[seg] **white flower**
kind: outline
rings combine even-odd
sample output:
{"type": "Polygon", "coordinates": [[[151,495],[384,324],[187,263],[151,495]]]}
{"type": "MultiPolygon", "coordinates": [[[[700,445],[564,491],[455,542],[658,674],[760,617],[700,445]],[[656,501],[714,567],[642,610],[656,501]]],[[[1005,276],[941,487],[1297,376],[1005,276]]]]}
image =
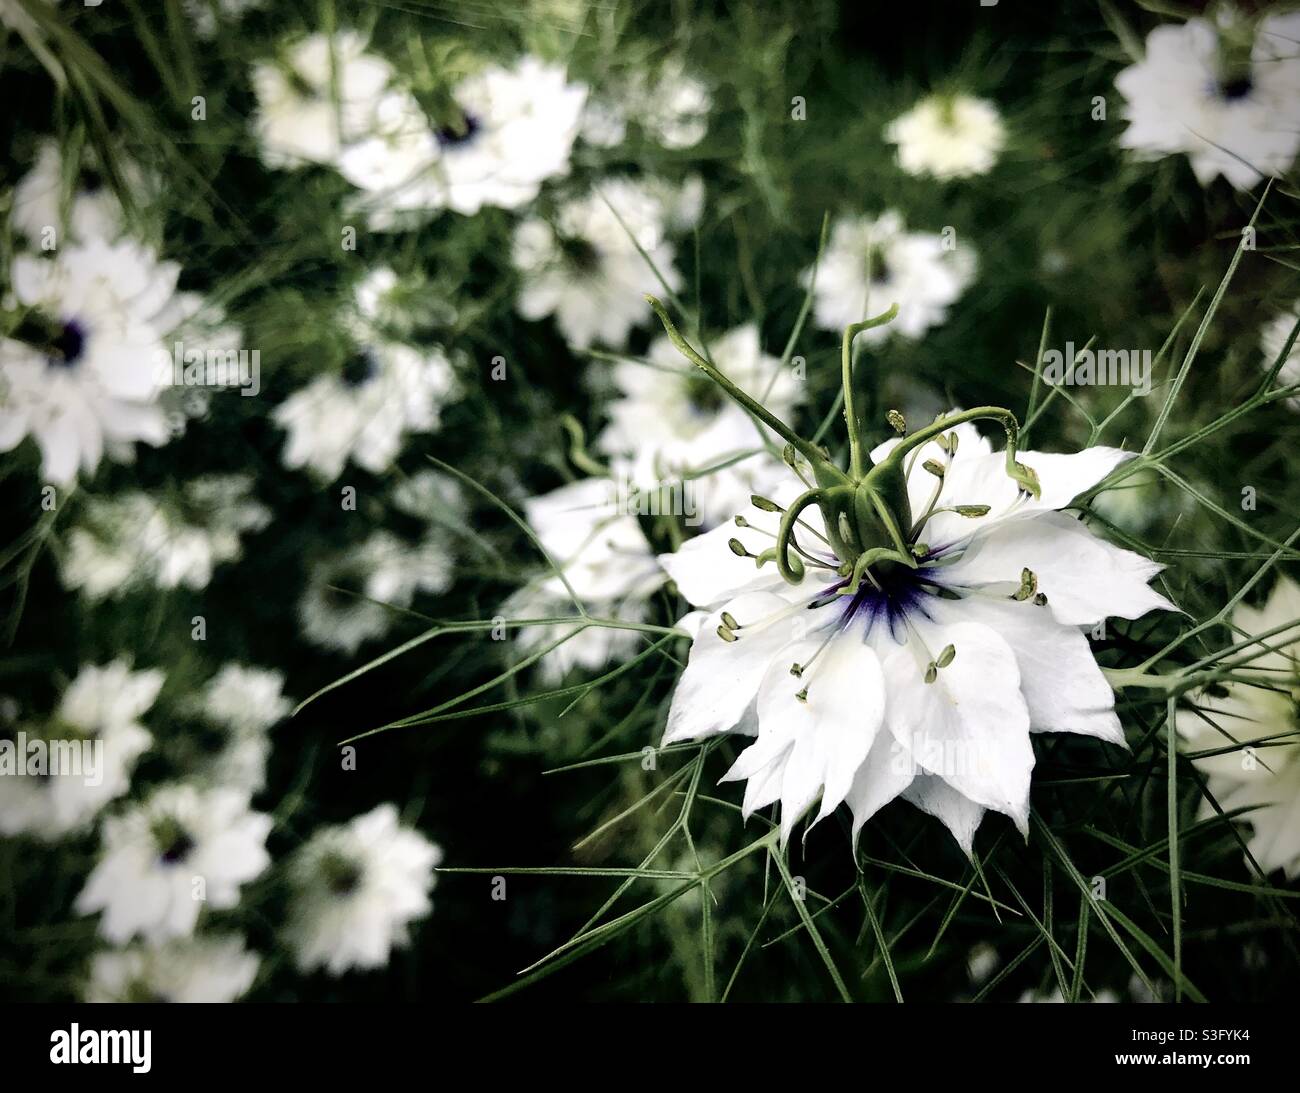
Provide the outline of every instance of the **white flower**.
{"type": "Polygon", "coordinates": [[[272,167],[291,167],[306,162],[336,164],[347,144],[367,136],[377,121],[379,105],[394,75],[388,61],[366,51],[366,40],[354,31],[344,30],[332,37],[317,33],[304,38],[288,50],[281,63],[262,63],[253,67],[252,82],[259,103],[254,125],[260,142],[263,160],[272,167]]]}
{"type": "Polygon", "coordinates": [[[262,6],[265,0],[185,0],[185,8],[188,15],[194,22],[196,33],[202,38],[208,39],[216,36],[222,25],[236,23],[245,12],[262,6]]]}
{"type": "Polygon", "coordinates": [[[200,709],[207,718],[241,732],[258,732],[268,729],[286,717],[292,708],[292,703],[283,694],[284,676],[278,671],[231,663],[223,666],[206,684],[200,696],[200,709]]]}
{"type": "MultiPolygon", "coordinates": [[[[1056,986],[1052,990],[1047,992],[1031,990],[1024,991],[1018,1000],[1021,1004],[1043,1004],[1064,1003],[1065,999],[1060,987],[1056,986]]],[[[1110,989],[1103,989],[1096,992],[1089,998],[1080,999],[1081,1002],[1099,1004],[1114,1004],[1120,1001],[1118,994],[1110,989]]]]}
{"type": "Polygon", "coordinates": [[[453,583],[453,560],[440,535],[430,533],[414,546],[385,531],[373,533],[358,549],[343,557],[332,558],[315,566],[299,606],[299,619],[303,636],[321,647],[352,653],[366,641],[385,635],[401,608],[408,607],[417,592],[441,593],[453,583]]]}
{"type": "Polygon", "coordinates": [[[110,244],[97,239],[60,248],[53,259],[21,255],[12,260],[13,287],[18,303],[33,310],[27,317],[28,335],[0,339],[0,451],[8,451],[31,434],[41,449],[43,474],[56,485],[72,483],[79,470],[93,472],[106,448],[115,459],[129,459],[134,440],[160,446],[168,437],[166,419],[157,401],[163,380],[157,363],[168,353],[161,340],[176,320],[174,295],[179,269],[173,262],[159,262],[150,249],[127,239],[110,244]]]}
{"type": "Polygon", "coordinates": [[[360,206],[370,213],[370,226],[381,229],[446,208],[470,216],[485,206],[515,209],[535,199],[544,180],[566,175],[587,92],[582,84],[569,84],[563,68],[526,55],[511,68],[491,65],[465,79],[452,90],[453,114],[443,125],[432,129],[423,109],[408,95],[390,95],[381,106],[373,135],[352,145],[343,155],[338,168],[350,182],[367,193],[360,206]]]}
{"type": "MultiPolygon", "coordinates": [[[[1271,368],[1281,354],[1292,331],[1300,317],[1300,307],[1288,313],[1279,314],[1267,325],[1262,333],[1260,344],[1265,368],[1271,368]]],[[[1297,338],[1277,377],[1277,385],[1284,386],[1300,383],[1300,338],[1297,338]]],[[[1300,394],[1294,394],[1287,401],[1293,407],[1300,410],[1300,394]]]]}
{"type": "Polygon", "coordinates": [[[128,661],[120,659],[102,666],[84,666],[64,693],[53,716],[35,734],[48,741],[70,741],[92,749],[90,762],[98,768],[92,772],[83,769],[82,774],[50,771],[46,778],[31,774],[0,777],[0,833],[10,835],[26,832],[48,840],[85,828],[109,802],[128,792],[131,771],[138,757],[150,747],[153,737],[138,719],[154,704],[165,676],[157,670],[131,671],[128,661]]]}
{"type": "MultiPolygon", "coordinates": [[[[614,458],[615,475],[624,475],[635,485],[646,491],[690,473],[717,467],[712,473],[684,481],[681,498],[686,516],[712,526],[735,515],[754,493],[765,494],[786,477],[784,465],[763,448],[764,438],[775,443],[775,434],[757,428],[751,416],[681,357],[665,336],[651,344],[647,363],[628,360],[615,364],[611,376],[622,396],[608,404],[610,422],[597,439],[597,448],[614,458]],[[743,460],[722,467],[742,454],[743,460]]],[[[775,415],[786,420],[804,398],[803,384],[792,369],[782,367],[780,359],[763,353],[757,326],[748,323],[708,343],[712,358],[719,369],[742,389],[760,399],[775,415]]]]}
{"type": "Polygon", "coordinates": [[[85,1001],[95,1003],[230,1003],[244,995],[253,984],[260,962],[258,954],[247,950],[243,938],[236,935],[216,935],[171,940],[157,947],[137,945],[124,949],[97,953],[92,960],[90,981],[85,990],[85,1001]]]}
{"type": "Polygon", "coordinates": [[[708,86],[687,72],[679,58],[665,63],[655,79],[646,73],[637,73],[622,84],[615,84],[603,97],[589,99],[582,120],[581,135],[586,142],[597,147],[612,148],[624,142],[629,119],[633,120],[652,141],[668,149],[679,150],[696,146],[707,133],[712,98],[708,86]]]}
{"type": "MultiPolygon", "coordinates": [[[[643,621],[648,599],[665,581],[636,517],[620,506],[616,484],[605,478],[590,478],[568,484],[524,503],[527,521],[580,600],[593,616],[635,623],[643,621]]],[[[518,646],[526,655],[541,650],[567,634],[577,633],[541,658],[542,676],[552,681],[560,679],[573,667],[595,669],[638,646],[642,636],[631,630],[592,626],[582,630],[562,624],[519,627],[516,631],[518,646]]],[[[572,601],[561,579],[553,573],[526,586],[508,600],[502,611],[511,620],[554,617],[573,613],[572,601]]]]}
{"type": "Polygon", "coordinates": [[[995,105],[988,101],[963,94],[931,96],[918,102],[913,108],[890,123],[885,130],[885,140],[897,146],[900,165],[908,173],[914,175],[930,175],[943,180],[985,174],[992,168],[1005,143],[1005,130],[995,105]]]}
{"type": "MultiPolygon", "coordinates": [[[[946,319],[948,307],[958,299],[974,277],[976,260],[968,242],[949,250],[945,236],[922,232],[906,232],[900,213],[890,210],[876,218],[841,219],[835,223],[825,253],[816,269],[813,316],[821,328],[838,331],[897,302],[900,313],[892,323],[866,331],[861,337],[870,342],[884,341],[892,332],[913,340],[946,319]]],[[[806,286],[814,274],[811,268],[802,275],[806,286]]]]}
{"type": "Polygon", "coordinates": [[[271,750],[266,731],[289,715],[293,704],[283,694],[284,675],[277,671],[232,664],[225,665],[207,682],[194,704],[194,711],[203,721],[219,730],[218,747],[207,759],[202,773],[210,784],[236,788],[251,794],[259,792],[265,787],[266,764],[271,750]]]}
{"type": "Polygon", "coordinates": [[[1218,27],[1202,18],[1158,26],[1148,34],[1144,59],[1119,73],[1114,84],[1126,99],[1124,117],[1129,125],[1119,142],[1145,160],[1184,152],[1201,186],[1207,186],[1220,174],[1237,190],[1250,189],[1265,176],[1285,174],[1300,149],[1300,127],[1295,124],[1295,104],[1300,95],[1300,13],[1272,16],[1256,25],[1226,9],[1218,27]]]}
{"type": "MultiPolygon", "coordinates": [[[[1095,447],[1073,455],[1021,452],[1016,458],[1037,473],[1042,492],[1034,499],[1009,478],[1005,460],[967,423],[942,434],[959,438],[955,456],[933,439],[890,456],[901,440],[889,441],[872,452],[873,463],[905,461],[908,516],[892,509],[919,567],[885,559],[872,563],[855,594],[840,595],[850,583],[828,546],[817,506],[803,509],[798,545],[808,554],[798,584],[785,583],[770,564],[756,567],[754,557],[771,546],[779,513],[747,509],[748,528],[723,526],[660,558],[685,598],[705,611],[683,621],[697,636],[671,704],[664,744],[734,731],[758,735],[723,780],[745,779],[744,814],[780,801],[782,837],[820,796],[819,820],[847,800],[854,815],[854,834],[880,807],[900,796],[941,819],[968,853],[985,809],[1001,811],[1027,831],[1033,731],[1075,732],[1124,745],[1113,696],[1080,628],[1111,616],[1134,618],[1170,604],[1146,585],[1160,566],[1096,538],[1076,519],[1059,511],[1129,457],[1119,450],[1095,447]],[[989,506],[982,516],[961,515],[954,506],[989,506]],[[922,467],[927,460],[948,468],[941,480],[922,467]],[[752,556],[739,558],[728,544],[735,538],[752,556]]],[[[793,489],[773,500],[788,504],[793,489]]]]}
{"type": "Polygon", "coordinates": [[[371,473],[381,473],[392,465],[407,434],[433,431],[439,422],[442,405],[454,389],[452,364],[439,347],[419,349],[399,343],[377,342],[352,361],[342,376],[322,375],[278,405],[272,416],[289,435],[282,459],[287,468],[308,468],[327,482],[339,477],[348,458],[371,473]]]}
{"type": "Polygon", "coordinates": [[[442,857],[441,850],[414,829],[401,827],[396,806],[385,803],[343,825],[323,828],[296,852],[289,869],[295,890],[287,936],[299,970],[305,972],[322,967],[336,977],[351,968],[371,969],[385,966],[394,947],[404,947],[409,942],[409,924],[429,914],[432,905],[428,896],[434,884],[433,870],[442,857]]]}
{"type": "MultiPolygon", "coordinates": [[[[1289,881],[1300,877],[1300,743],[1295,735],[1300,721],[1300,640],[1294,627],[1271,633],[1300,619],[1300,584],[1281,576],[1262,609],[1241,605],[1234,611],[1229,628],[1244,638],[1256,636],[1275,649],[1254,659],[1243,671],[1258,675],[1259,685],[1227,681],[1218,690],[1197,694],[1194,708],[1178,711],[1177,726],[1188,752],[1223,751],[1193,759],[1196,765],[1208,778],[1209,790],[1223,810],[1254,809],[1241,819],[1254,828],[1246,848],[1264,871],[1283,870],[1289,881]]],[[[1216,815],[1208,800],[1202,804],[1203,819],[1216,815]]]]}
{"type": "Polygon", "coordinates": [[[684,227],[693,220],[690,195],[698,192],[698,181],[679,190],[617,177],[601,184],[596,190],[562,205],[551,222],[535,216],[517,227],[511,256],[523,282],[516,305],[522,316],[533,321],[553,314],[568,343],[577,350],[599,343],[614,348],[622,347],[631,329],[651,315],[645,293],[663,293],[663,282],[675,293],[683,283],[675,265],[675,248],[668,238],[670,229],[684,227]]]}
{"type": "MultiPolygon", "coordinates": [[[[41,246],[48,228],[56,229],[52,240],[60,245],[66,240],[81,241],[96,239],[111,240],[120,236],[124,228],[122,207],[113,192],[101,179],[82,173],[75,181],[65,207],[63,190],[65,165],[58,143],[48,139],[41,142],[34,165],[14,188],[11,223],[33,246],[41,246]]],[[[150,188],[143,174],[134,165],[126,164],[124,181],[142,195],[150,188]]]]}
{"type": "Polygon", "coordinates": [[[150,943],[191,935],[203,907],[230,909],[238,903],[240,886],[258,877],[271,862],[264,845],[273,823],[270,816],[249,811],[247,795],[227,788],[200,790],[188,784],[162,787],[145,802],[104,822],[102,855],[77,898],[74,908],[83,915],[103,911],[98,932],[117,945],[139,934],[150,943]]]}
{"type": "Polygon", "coordinates": [[[249,496],[253,482],[245,475],[212,475],[193,480],[184,487],[177,505],[139,491],[110,498],[88,498],[82,523],[70,532],[61,566],[64,585],[79,590],[92,601],[119,596],[133,589],[150,585],[162,589],[207,587],[216,565],[240,558],[242,534],[263,529],[270,520],[270,511],[249,496]]]}

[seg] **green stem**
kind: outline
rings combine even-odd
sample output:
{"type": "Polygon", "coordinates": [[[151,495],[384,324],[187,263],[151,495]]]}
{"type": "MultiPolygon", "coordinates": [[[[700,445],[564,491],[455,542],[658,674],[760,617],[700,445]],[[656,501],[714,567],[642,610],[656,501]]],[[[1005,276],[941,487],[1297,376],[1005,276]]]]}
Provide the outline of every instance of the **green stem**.
{"type": "Polygon", "coordinates": [[[819,448],[796,434],[792,429],[732,382],[692,347],[678,331],[661,302],[650,294],[645,298],[661,322],[670,341],[679,352],[700,369],[730,397],[789,443],[815,467],[827,471],[839,480],[848,481],[847,476],[830,462],[819,448]]]}
{"type": "Polygon", "coordinates": [[[980,419],[990,419],[998,421],[1003,427],[1007,440],[1005,455],[1007,475],[1036,497],[1040,491],[1036,474],[1031,469],[1016,461],[1019,425],[1014,413],[1000,407],[984,406],[956,413],[940,419],[904,438],[872,472],[877,472],[886,465],[896,463],[907,453],[957,425],[980,419]]]}
{"type": "Polygon", "coordinates": [[[863,475],[862,447],[860,433],[860,424],[857,417],[854,397],[852,371],[852,345],[857,334],[892,321],[897,315],[899,308],[896,302],[885,313],[845,327],[842,345],[842,386],[844,394],[844,412],[850,444],[850,477],[857,482],[863,475]]]}
{"type": "Polygon", "coordinates": [[[824,489],[816,488],[807,491],[799,496],[786,510],[782,517],[778,533],[775,558],[780,575],[790,584],[799,584],[803,575],[801,565],[799,571],[789,564],[789,546],[794,534],[794,526],[799,516],[804,509],[822,500],[825,494],[824,489]]]}

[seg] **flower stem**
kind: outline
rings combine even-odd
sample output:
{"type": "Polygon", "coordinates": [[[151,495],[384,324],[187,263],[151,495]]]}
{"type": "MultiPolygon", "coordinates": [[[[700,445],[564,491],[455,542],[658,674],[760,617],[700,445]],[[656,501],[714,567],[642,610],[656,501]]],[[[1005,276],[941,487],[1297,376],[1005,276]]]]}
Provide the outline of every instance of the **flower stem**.
{"type": "Polygon", "coordinates": [[[857,334],[874,327],[886,324],[895,318],[899,309],[896,302],[885,313],[845,327],[842,345],[842,386],[844,394],[844,413],[850,444],[850,477],[855,481],[859,480],[863,473],[862,448],[860,433],[861,427],[857,418],[852,377],[852,345],[857,334]]]}

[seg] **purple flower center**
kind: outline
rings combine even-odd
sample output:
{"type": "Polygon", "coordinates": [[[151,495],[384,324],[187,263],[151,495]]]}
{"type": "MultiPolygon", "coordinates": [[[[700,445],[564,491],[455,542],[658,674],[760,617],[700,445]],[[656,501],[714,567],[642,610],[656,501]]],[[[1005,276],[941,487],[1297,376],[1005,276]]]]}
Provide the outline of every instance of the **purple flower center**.
{"type": "Polygon", "coordinates": [[[64,323],[53,340],[49,357],[50,363],[64,367],[72,367],[79,362],[84,353],[87,336],[87,331],[80,321],[72,319],[64,323]]]}
{"type": "MultiPolygon", "coordinates": [[[[939,584],[936,570],[922,567],[914,570],[902,564],[885,564],[871,567],[876,584],[869,579],[863,580],[843,611],[843,624],[847,625],[856,619],[862,619],[865,637],[877,623],[888,626],[891,638],[900,642],[906,637],[902,624],[907,616],[914,613],[930,619],[925,602],[934,596],[933,587],[939,584]]],[[[828,592],[841,587],[848,581],[842,581],[828,592]]]]}
{"type": "Polygon", "coordinates": [[[462,147],[472,142],[480,132],[482,127],[480,121],[473,115],[465,112],[462,118],[461,124],[457,127],[445,126],[438,128],[435,132],[435,137],[440,147],[446,149],[462,147]]]}

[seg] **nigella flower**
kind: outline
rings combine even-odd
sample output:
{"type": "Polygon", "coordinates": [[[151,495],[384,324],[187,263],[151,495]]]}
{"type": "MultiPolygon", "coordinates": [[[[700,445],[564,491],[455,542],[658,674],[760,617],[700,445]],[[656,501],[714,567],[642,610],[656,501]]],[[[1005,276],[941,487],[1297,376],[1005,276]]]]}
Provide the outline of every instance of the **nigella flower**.
{"type": "MultiPolygon", "coordinates": [[[[882,341],[892,334],[914,340],[946,319],[947,309],[961,296],[975,275],[976,261],[969,243],[935,233],[907,231],[900,213],[892,209],[877,217],[844,218],[834,223],[828,244],[815,271],[813,318],[819,327],[839,331],[887,301],[902,300],[896,321],[887,327],[875,327],[866,333],[868,341],[882,341]]],[[[814,272],[811,267],[802,274],[805,286],[813,281],[814,272]]]]}
{"type": "Polygon", "coordinates": [[[491,64],[451,88],[445,116],[431,124],[422,106],[409,95],[391,95],[379,106],[373,134],[345,150],[338,167],[347,179],[366,193],[360,204],[370,215],[371,227],[383,229],[445,209],[465,215],[474,215],[484,206],[516,209],[535,199],[544,180],[566,175],[588,89],[581,84],[569,83],[563,68],[526,55],[509,68],[491,64]]]}
{"type": "Polygon", "coordinates": [[[180,268],[173,262],[159,262],[152,250],[128,239],[112,243],[96,239],[60,248],[52,259],[20,254],[12,263],[12,285],[17,302],[28,311],[0,342],[0,451],[9,451],[30,434],[37,441],[42,457],[42,474],[56,484],[70,484],[80,471],[93,472],[106,450],[114,459],[129,460],[135,440],[159,446],[169,438],[167,420],[157,399],[165,381],[157,365],[166,352],[162,338],[175,324],[180,299],[174,296],[180,268]]]}
{"type": "Polygon", "coordinates": [[[454,390],[453,366],[444,351],[436,346],[420,349],[398,342],[376,341],[353,356],[339,373],[319,376],[305,387],[293,393],[272,412],[275,420],[288,434],[282,460],[288,468],[306,468],[325,481],[337,479],[349,459],[372,473],[382,473],[393,464],[408,433],[429,432],[438,426],[443,404],[454,390]]]}
{"type": "Polygon", "coordinates": [[[88,498],[80,524],[70,531],[60,565],[63,582],[93,601],[119,596],[139,587],[204,589],[210,581],[216,565],[240,558],[242,534],[263,529],[270,520],[270,511],[251,497],[252,479],[239,475],[208,475],[187,483],[170,502],[137,490],[107,498],[88,498]]]}
{"type": "MultiPolygon", "coordinates": [[[[75,241],[116,238],[122,234],[124,223],[122,205],[99,173],[88,168],[89,153],[84,151],[79,173],[70,171],[57,142],[47,138],[39,146],[35,163],[14,188],[10,223],[32,246],[41,247],[48,229],[55,229],[54,241],[61,245],[65,238],[75,241]],[[65,193],[65,177],[73,175],[71,193],[65,193]]],[[[121,164],[125,183],[136,193],[148,199],[155,197],[156,185],[135,164],[121,164]]]]}
{"type": "Polygon", "coordinates": [[[421,540],[413,544],[385,530],[372,533],[359,547],[347,554],[331,555],[312,567],[307,587],[299,604],[299,620],[304,638],[320,647],[353,654],[363,643],[385,634],[403,609],[409,606],[418,592],[441,593],[453,584],[453,559],[441,532],[432,528],[421,540]]]}
{"type": "Polygon", "coordinates": [[[201,771],[204,780],[210,784],[235,788],[250,794],[260,792],[265,786],[266,766],[270,751],[269,729],[290,714],[293,705],[283,694],[284,677],[280,672],[232,663],[223,666],[204,686],[192,705],[191,713],[203,724],[201,730],[185,734],[187,743],[196,743],[206,752],[201,771]]]}
{"type": "Polygon", "coordinates": [[[1229,6],[1222,8],[1218,23],[1194,17],[1184,23],[1159,25],[1148,34],[1144,59],[1119,73],[1114,83],[1126,100],[1124,116],[1129,125],[1119,143],[1147,160],[1184,152],[1200,185],[1207,186],[1220,174],[1238,190],[1250,189],[1265,176],[1285,174],[1300,150],[1300,127],[1297,123],[1296,103],[1300,98],[1300,12],[1271,16],[1261,20],[1242,16],[1229,6]]]}
{"type": "Polygon", "coordinates": [[[929,96],[889,124],[885,131],[885,139],[896,146],[900,165],[910,175],[928,175],[944,180],[985,174],[992,168],[1005,142],[1005,129],[996,107],[988,101],[964,94],[929,96]]]}
{"type": "Polygon", "coordinates": [[[243,937],[221,934],[212,936],[174,939],[157,946],[140,945],[97,953],[92,960],[90,978],[85,990],[85,1001],[96,1003],[231,1003],[246,993],[256,977],[260,962],[259,955],[246,949],[243,937]]]}
{"type": "Polygon", "coordinates": [[[703,371],[790,441],[789,463],[814,484],[756,501],[731,527],[719,527],[660,559],[682,594],[703,611],[688,622],[696,638],[672,701],[664,744],[735,731],[758,735],[724,778],[745,781],[744,813],[780,801],[783,838],[820,797],[819,820],[847,801],[854,814],[854,835],[871,815],[899,795],[943,821],[968,853],[985,810],[1001,811],[1027,831],[1033,731],[1072,732],[1124,744],[1112,693],[1080,628],[1112,616],[1132,619],[1171,604],[1146,584],[1161,567],[1098,538],[1065,510],[1130,456],[1113,448],[1092,448],[1070,455],[1018,451],[1016,419],[995,406],[942,415],[936,422],[866,453],[856,418],[849,364],[852,337],[870,323],[852,325],[845,333],[845,414],[850,425],[851,463],[847,473],[726,380],[689,346],[661,313],[671,338],[703,371]],[[974,429],[977,420],[993,420],[1007,433],[1007,448],[999,453],[974,429]]]}
{"type": "Polygon", "coordinates": [[[128,660],[120,659],[101,666],[84,665],[62,695],[57,709],[43,724],[16,724],[14,736],[21,730],[29,741],[35,738],[81,748],[83,770],[19,774],[6,771],[0,779],[0,835],[28,833],[49,841],[87,827],[107,804],[127,792],[135,762],[152,745],[153,737],[140,720],[153,705],[165,680],[162,672],[155,670],[132,671],[128,660]]]}
{"type": "Polygon", "coordinates": [[[707,133],[712,97],[708,86],[689,73],[678,57],[664,63],[657,73],[637,72],[625,80],[605,87],[602,96],[589,98],[582,120],[581,137],[589,144],[603,148],[617,147],[626,139],[629,121],[634,122],[649,140],[665,148],[677,150],[696,146],[707,133]]]}
{"type": "MultiPolygon", "coordinates": [[[[620,395],[608,405],[609,423],[596,440],[597,447],[612,458],[614,474],[647,491],[680,480],[683,513],[690,523],[713,526],[735,515],[753,493],[765,494],[782,480],[787,469],[764,447],[775,435],[757,428],[752,418],[697,370],[684,364],[666,336],[653,341],[645,362],[624,359],[612,367],[612,380],[620,395]]],[[[759,392],[773,413],[785,417],[804,400],[804,384],[794,370],[763,351],[757,326],[748,323],[710,341],[709,350],[717,366],[742,389],[759,392]]]]}
{"type": "Polygon", "coordinates": [[[346,146],[367,136],[376,123],[380,103],[393,80],[393,70],[385,59],[367,51],[367,40],[355,31],[343,30],[334,35],[312,34],[291,45],[279,63],[260,63],[253,67],[252,81],[259,105],[254,123],[264,162],[273,167],[291,167],[306,163],[336,164],[346,146]]]}
{"type": "Polygon", "coordinates": [[[287,937],[300,972],[321,968],[336,976],[352,968],[371,969],[387,964],[392,948],[408,944],[410,923],[428,915],[432,906],[429,895],[435,881],[433,870],[442,857],[441,849],[417,831],[401,825],[395,805],[383,804],[345,824],[321,829],[296,852],[288,868],[294,891],[287,937]]]}
{"type": "MultiPolygon", "coordinates": [[[[1209,789],[1223,811],[1252,808],[1242,819],[1254,829],[1246,845],[1251,855],[1265,872],[1281,869],[1290,881],[1300,876],[1300,742],[1296,735],[1300,722],[1300,639],[1295,628],[1300,619],[1300,583],[1282,576],[1261,608],[1238,606],[1229,624],[1232,632],[1273,647],[1240,671],[1252,679],[1226,682],[1196,695],[1191,708],[1178,710],[1177,725],[1185,751],[1201,753],[1194,758],[1195,765],[1208,777],[1209,789]]],[[[1208,800],[1202,804],[1203,819],[1216,815],[1208,800]]]]}
{"type": "Polygon", "coordinates": [[[241,886],[258,877],[271,862],[264,845],[273,823],[270,816],[250,811],[246,794],[227,788],[201,790],[191,785],[172,785],[157,790],[148,800],[104,821],[101,856],[74,904],[80,914],[103,912],[98,931],[115,944],[139,935],[151,943],[192,934],[202,908],[228,909],[237,905],[241,886]]]}
{"type": "MultiPolygon", "coordinates": [[[[555,618],[574,614],[570,588],[592,616],[632,623],[645,622],[649,598],[663,585],[665,579],[637,519],[612,479],[590,478],[571,483],[525,502],[526,520],[569,584],[553,573],[534,580],[509,597],[502,613],[511,620],[555,618]]],[[[525,655],[546,650],[541,660],[542,677],[557,682],[572,668],[596,669],[635,648],[640,637],[634,630],[586,625],[574,622],[521,626],[515,631],[518,647],[525,655]]]]}
{"type": "Polygon", "coordinates": [[[698,179],[678,188],[617,177],[603,182],[595,190],[562,204],[552,219],[530,218],[517,226],[511,256],[522,281],[517,303],[520,314],[533,321],[552,314],[570,346],[583,350],[596,343],[620,349],[632,328],[651,316],[643,295],[665,283],[675,292],[683,285],[675,264],[675,249],[668,234],[692,226],[698,217],[702,190],[698,179]]]}

